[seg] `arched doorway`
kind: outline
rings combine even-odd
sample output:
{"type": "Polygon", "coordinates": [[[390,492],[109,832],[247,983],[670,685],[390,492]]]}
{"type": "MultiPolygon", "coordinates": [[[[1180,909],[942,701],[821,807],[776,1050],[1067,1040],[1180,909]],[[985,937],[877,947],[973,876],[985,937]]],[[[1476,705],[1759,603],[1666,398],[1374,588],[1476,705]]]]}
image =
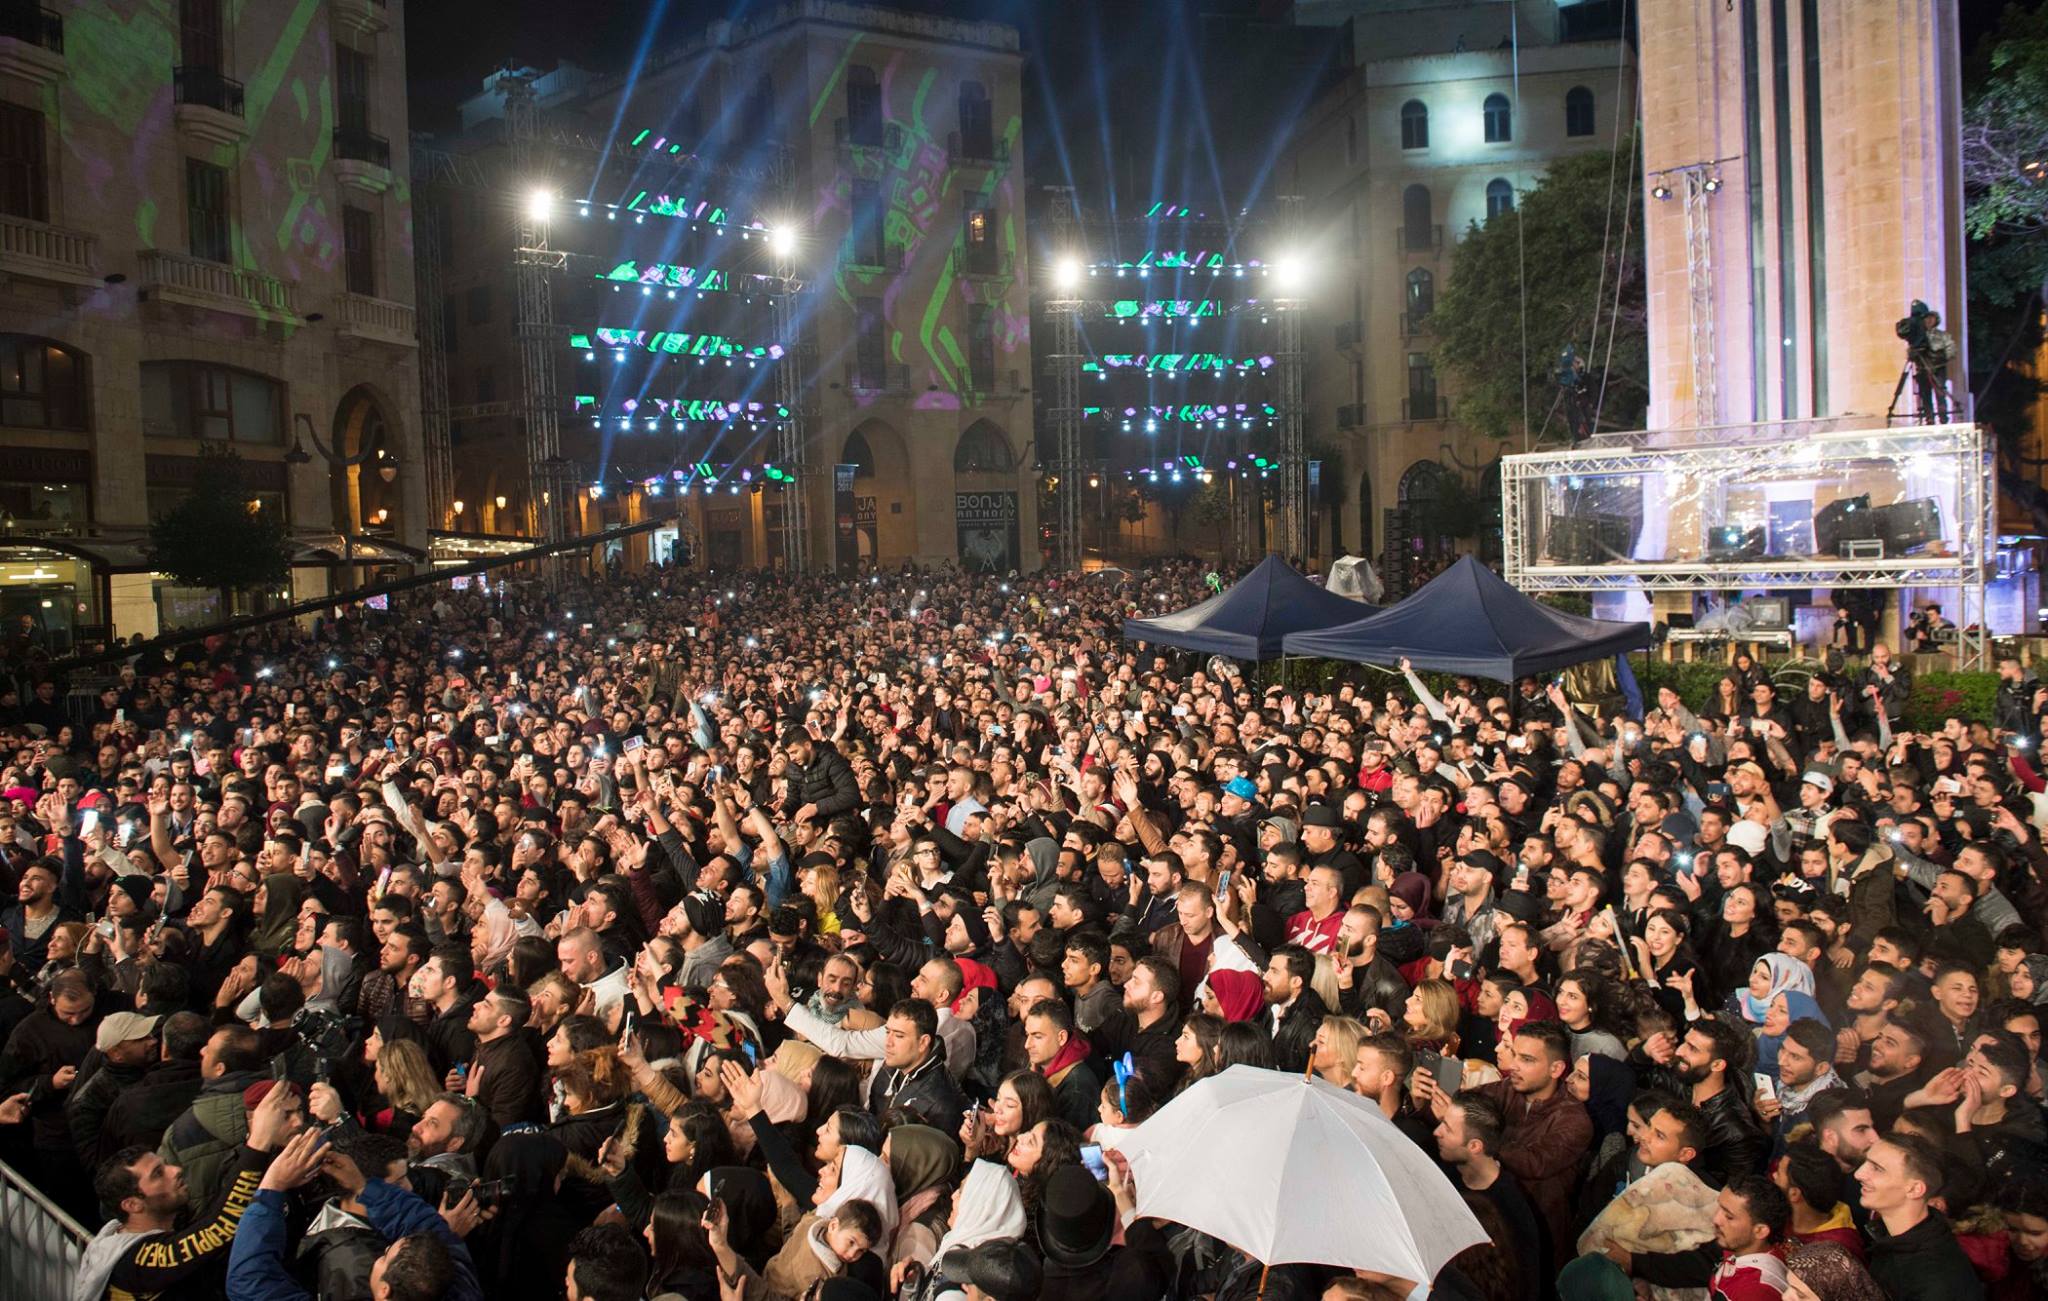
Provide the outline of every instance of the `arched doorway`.
{"type": "Polygon", "coordinates": [[[1392,596],[1405,596],[1434,576],[1454,554],[1454,539],[1445,529],[1445,499],[1451,495],[1449,472],[1439,461],[1417,460],[1404,471],[1397,485],[1397,504],[1386,511],[1386,565],[1382,576],[1392,596]]]}
{"type": "Polygon", "coordinates": [[[992,422],[979,419],[962,432],[954,450],[956,555],[963,570],[984,573],[1007,573],[1020,567],[1019,528],[1021,505],[1016,474],[1016,459],[1006,434],[992,422]]]}
{"type": "Polygon", "coordinates": [[[911,473],[908,448],[901,434],[884,420],[868,419],[848,434],[839,462],[855,466],[853,480],[855,535],[858,559],[862,565],[898,564],[917,555],[917,509],[915,481],[911,473]]]}
{"type": "Polygon", "coordinates": [[[373,533],[396,538],[402,526],[403,504],[402,482],[399,477],[398,443],[379,398],[366,386],[359,386],[344,396],[337,409],[330,442],[336,455],[345,462],[330,466],[329,492],[335,528],[346,534],[373,533]]]}

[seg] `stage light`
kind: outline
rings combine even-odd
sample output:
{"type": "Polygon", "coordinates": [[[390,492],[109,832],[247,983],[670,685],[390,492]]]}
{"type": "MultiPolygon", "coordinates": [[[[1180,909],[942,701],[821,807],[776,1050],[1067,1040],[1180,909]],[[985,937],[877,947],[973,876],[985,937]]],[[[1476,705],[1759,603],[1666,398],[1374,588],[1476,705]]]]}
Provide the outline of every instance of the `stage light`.
{"type": "Polygon", "coordinates": [[[1717,175],[1710,175],[1702,182],[1702,188],[1709,193],[1717,192],[1722,187],[1722,179],[1717,175]]]}
{"type": "Polygon", "coordinates": [[[525,213],[528,220],[537,223],[545,223],[551,220],[555,202],[555,196],[552,191],[540,186],[530,191],[526,198],[525,213]]]}
{"type": "Polygon", "coordinates": [[[1293,255],[1286,255],[1274,260],[1270,266],[1270,273],[1277,287],[1285,292],[1293,292],[1301,288],[1305,281],[1305,269],[1301,260],[1293,255]]]}
{"type": "Polygon", "coordinates": [[[1667,200],[1673,195],[1670,187],[1660,182],[1652,187],[1650,192],[1652,197],[1659,200],[1667,200]]]}
{"type": "Polygon", "coordinates": [[[771,252],[778,257],[789,257],[796,251],[797,237],[793,227],[786,225],[776,225],[768,228],[766,236],[771,252]]]}
{"type": "Polygon", "coordinates": [[[1062,291],[1070,291],[1078,287],[1082,276],[1082,267],[1079,259],[1071,255],[1060,256],[1055,264],[1054,273],[1055,286],[1062,291]]]}

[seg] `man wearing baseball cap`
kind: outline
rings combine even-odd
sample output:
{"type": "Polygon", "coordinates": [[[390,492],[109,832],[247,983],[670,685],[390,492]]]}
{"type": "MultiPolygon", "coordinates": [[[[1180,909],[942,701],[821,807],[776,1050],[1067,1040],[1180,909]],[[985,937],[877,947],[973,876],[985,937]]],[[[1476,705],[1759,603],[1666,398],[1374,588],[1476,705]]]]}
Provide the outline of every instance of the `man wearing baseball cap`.
{"type": "Polygon", "coordinates": [[[122,1010],[106,1016],[97,1027],[93,1054],[88,1055],[64,1101],[65,1116],[82,1166],[91,1168],[99,1158],[99,1136],[107,1113],[123,1090],[139,1082],[156,1056],[156,1033],[162,1018],[122,1010]]]}

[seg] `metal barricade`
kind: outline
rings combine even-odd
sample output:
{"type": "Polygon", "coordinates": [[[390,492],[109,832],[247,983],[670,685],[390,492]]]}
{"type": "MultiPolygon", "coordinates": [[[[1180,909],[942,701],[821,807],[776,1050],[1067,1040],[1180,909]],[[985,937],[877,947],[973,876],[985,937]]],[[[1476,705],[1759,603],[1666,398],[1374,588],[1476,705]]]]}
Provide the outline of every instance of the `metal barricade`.
{"type": "Polygon", "coordinates": [[[0,1161],[0,1301],[57,1301],[70,1295],[86,1244],[92,1235],[37,1190],[17,1171],[0,1161]]]}

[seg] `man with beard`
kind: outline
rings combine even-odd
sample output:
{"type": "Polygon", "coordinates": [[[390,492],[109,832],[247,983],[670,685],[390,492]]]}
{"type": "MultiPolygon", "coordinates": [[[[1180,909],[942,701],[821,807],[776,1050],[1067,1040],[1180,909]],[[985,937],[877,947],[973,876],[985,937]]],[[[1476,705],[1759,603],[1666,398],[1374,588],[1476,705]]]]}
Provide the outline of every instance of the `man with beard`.
{"type": "Polygon", "coordinates": [[[1707,1124],[1706,1142],[1697,1165],[1698,1174],[1711,1185],[1721,1187],[1734,1175],[1761,1169],[1769,1144],[1744,1091],[1730,1082],[1749,1068],[1752,1058],[1747,1035],[1718,1017],[1706,1017],[1691,1025],[1671,1056],[1668,1085],[1698,1108],[1707,1124]]]}

